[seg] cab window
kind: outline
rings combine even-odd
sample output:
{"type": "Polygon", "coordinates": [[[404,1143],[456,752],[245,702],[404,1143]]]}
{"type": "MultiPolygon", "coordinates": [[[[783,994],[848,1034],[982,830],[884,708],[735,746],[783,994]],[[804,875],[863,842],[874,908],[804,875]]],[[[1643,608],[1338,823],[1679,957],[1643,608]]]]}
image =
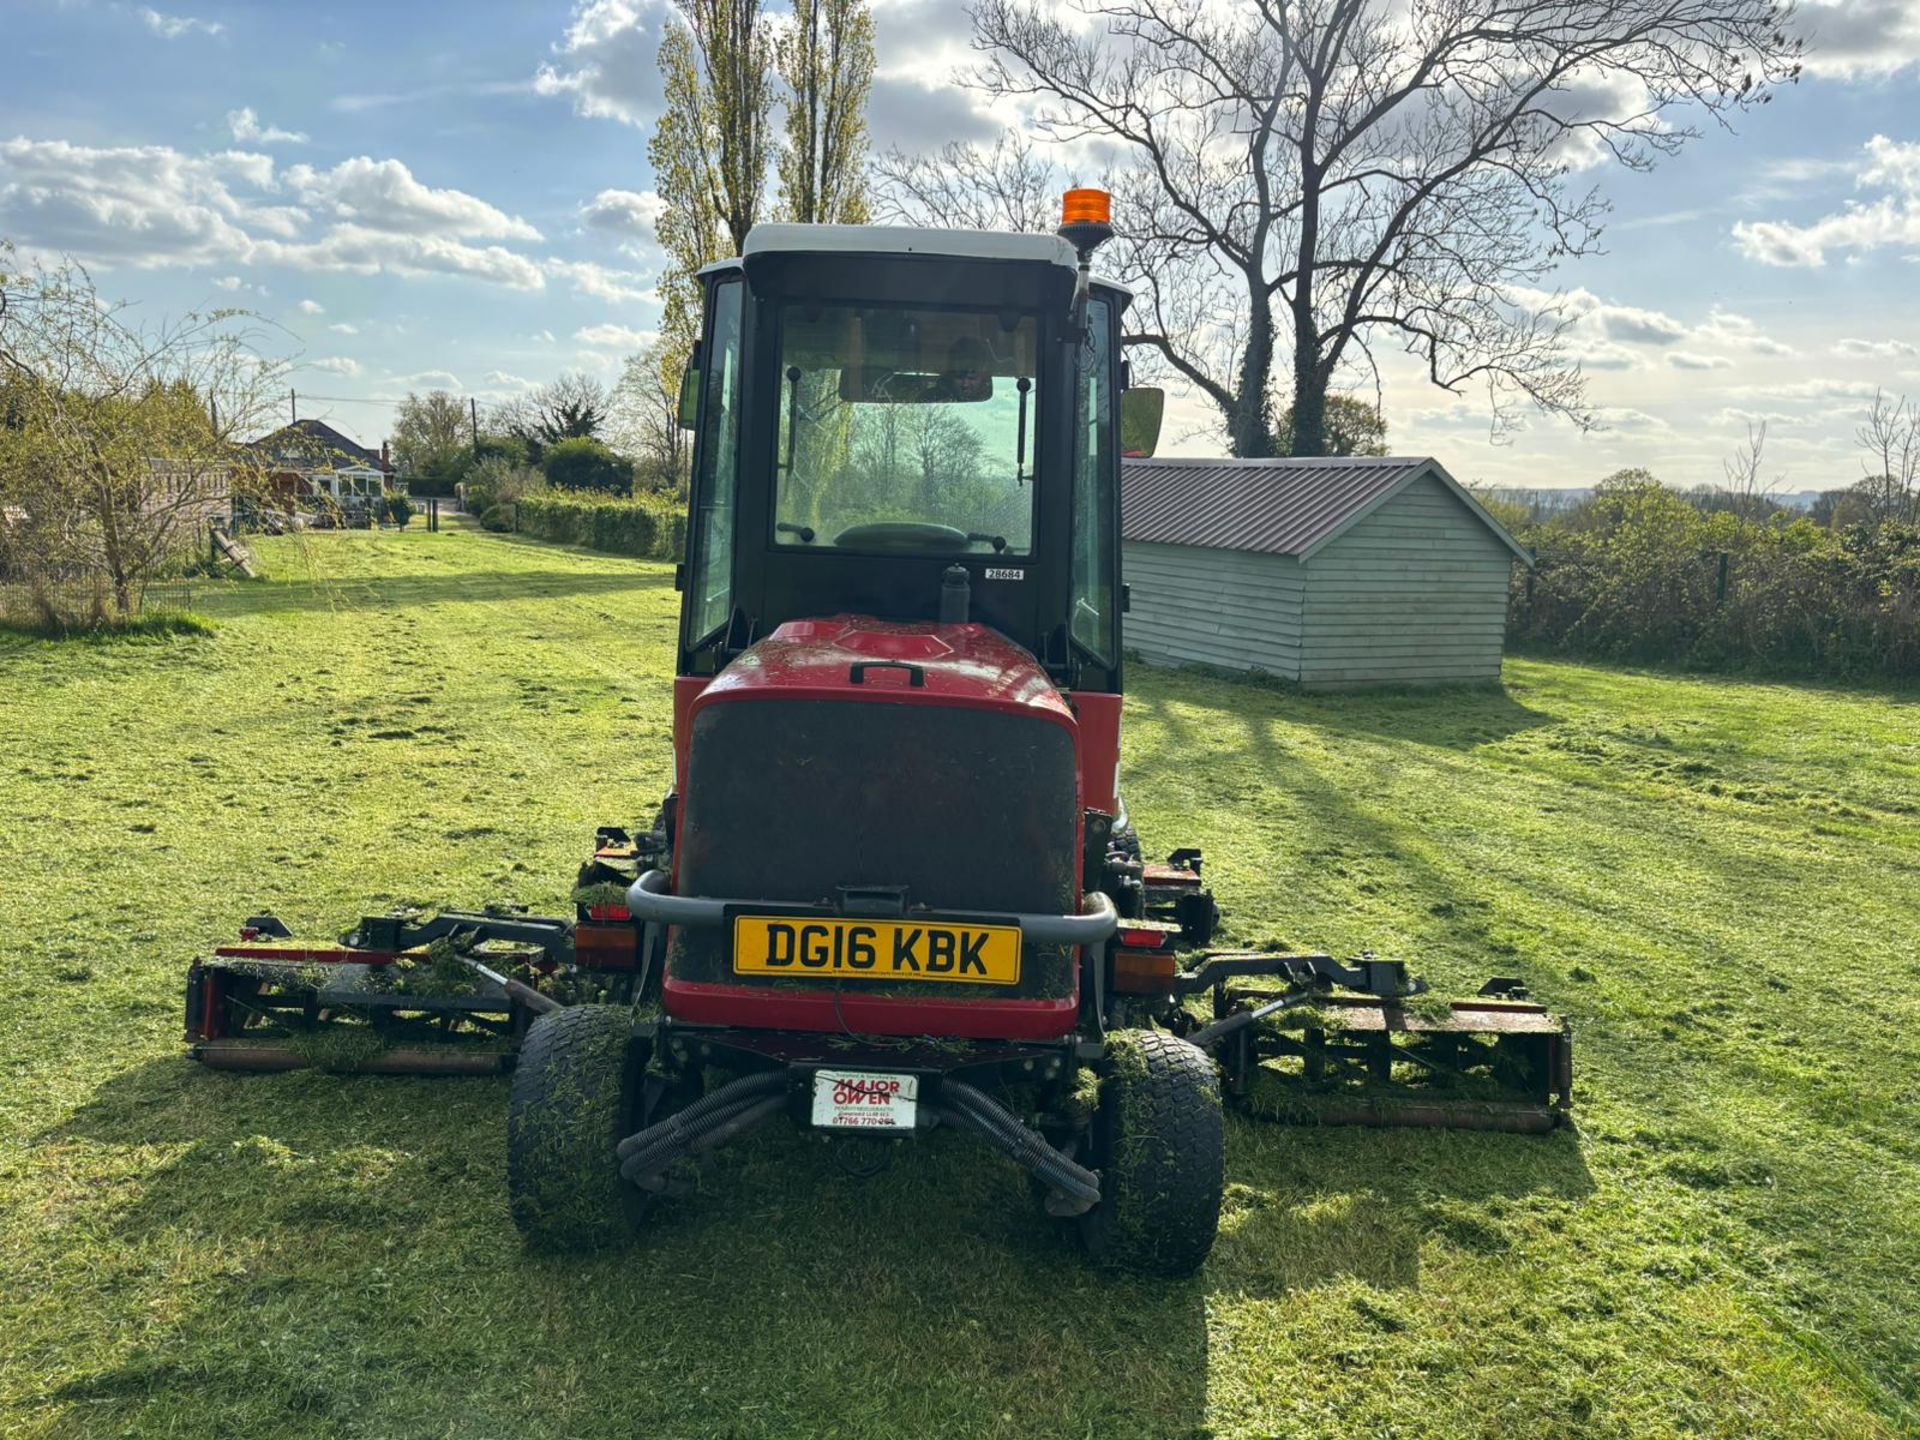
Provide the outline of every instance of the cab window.
{"type": "Polygon", "coordinates": [[[694,551],[689,577],[690,643],[699,644],[727,623],[732,613],[732,556],[736,506],[743,284],[737,279],[717,283],[713,292],[710,330],[704,354],[699,440],[700,471],[695,489],[697,507],[694,551]]]}
{"type": "Polygon", "coordinates": [[[1111,325],[1111,306],[1106,300],[1090,299],[1087,314],[1088,339],[1080,346],[1074,393],[1074,530],[1070,565],[1071,631],[1074,641],[1101,663],[1112,664],[1115,607],[1113,591],[1114,445],[1111,325]]]}

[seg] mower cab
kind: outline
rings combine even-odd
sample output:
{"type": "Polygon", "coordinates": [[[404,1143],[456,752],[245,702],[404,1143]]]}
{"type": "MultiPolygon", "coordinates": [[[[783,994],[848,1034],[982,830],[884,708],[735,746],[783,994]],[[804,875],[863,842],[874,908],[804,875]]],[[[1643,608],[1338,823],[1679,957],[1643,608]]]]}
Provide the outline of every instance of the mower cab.
{"type": "MultiPolygon", "coordinates": [[[[1129,403],[1119,352],[1127,289],[1091,276],[1091,254],[1107,234],[1104,195],[1074,191],[1058,236],[830,226],[758,226],[740,256],[702,271],[704,321],[683,397],[696,436],[674,699],[675,786],[647,831],[602,830],[581,879],[574,922],[464,915],[429,937],[417,916],[376,934],[386,961],[355,960],[355,983],[432,945],[477,972],[470,1018],[515,1050],[508,1179],[515,1223],[538,1244],[612,1241],[682,1183],[687,1164],[775,1113],[854,1143],[963,1130],[1029,1169],[1047,1210],[1107,1261],[1160,1274],[1191,1271],[1212,1247],[1225,1182],[1221,1090],[1290,1118],[1547,1129],[1566,1116],[1571,1046],[1564,1024],[1506,991],[1455,1007],[1403,1004],[1424,988],[1392,961],[1210,950],[1219,916],[1196,849],[1147,862],[1119,791],[1123,663],[1118,490],[1122,439],[1150,451],[1158,394],[1129,403]],[[480,963],[517,944],[525,961],[513,980],[480,963]]],[[[199,973],[199,1058],[248,1053],[244,1017],[283,995],[281,1025],[353,1005],[349,995],[258,980],[259,933],[248,950],[199,973]]],[[[394,1001],[387,1026],[420,1020],[394,1001]]]]}

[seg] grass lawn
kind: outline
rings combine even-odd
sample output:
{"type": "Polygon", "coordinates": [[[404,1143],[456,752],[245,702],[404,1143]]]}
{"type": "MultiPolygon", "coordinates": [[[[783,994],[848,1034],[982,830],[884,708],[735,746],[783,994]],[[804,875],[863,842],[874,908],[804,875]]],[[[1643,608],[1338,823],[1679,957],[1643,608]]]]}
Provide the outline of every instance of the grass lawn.
{"type": "Polygon", "coordinates": [[[315,538],[308,554],[263,546],[274,582],[202,593],[213,635],[103,644],[0,641],[0,1434],[44,1436],[926,1436],[1875,1437],[1920,1430],[1920,707],[1883,694],[1694,680],[1513,660],[1504,691],[1316,698],[1137,667],[1128,712],[1129,798],[1150,848],[1203,844],[1236,937],[1402,955],[1444,987],[1515,973],[1577,1022],[1579,1128],[1555,1137],[1296,1130],[1232,1119],[1228,1210],[1219,1247],[1198,1279],[1168,1286],[1095,1275],[1036,1216],[1020,1173],[957,1137],[941,1137],[869,1180],[783,1126],[724,1151],[708,1187],[629,1253],[580,1260],[529,1257],[509,1226],[502,1184],[506,1082],[208,1074],[181,1059],[180,985],[186,962],[260,905],[321,934],[397,901],[563,903],[593,825],[647,817],[668,777],[673,597],[667,567],[457,532],[315,538]]]}

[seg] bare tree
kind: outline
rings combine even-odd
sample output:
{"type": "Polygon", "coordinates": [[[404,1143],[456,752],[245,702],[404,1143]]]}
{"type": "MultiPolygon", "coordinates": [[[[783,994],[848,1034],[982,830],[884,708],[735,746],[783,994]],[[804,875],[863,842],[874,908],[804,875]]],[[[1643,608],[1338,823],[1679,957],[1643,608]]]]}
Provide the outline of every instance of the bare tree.
{"type": "Polygon", "coordinates": [[[1723,463],[1724,484],[1722,491],[1734,513],[1745,518],[1760,518],[1778,508],[1768,497],[1781,484],[1781,477],[1765,478],[1765,448],[1769,424],[1762,420],[1757,423],[1748,421],[1746,440],[1723,463]]]}
{"type": "Polygon", "coordinates": [[[1864,421],[1856,431],[1856,441],[1867,457],[1863,465],[1867,480],[1881,482],[1865,489],[1879,520],[1920,519],[1920,408],[1903,396],[1893,400],[1878,390],[1864,421]]]}
{"type": "Polygon", "coordinates": [[[682,488],[685,484],[690,460],[687,431],[681,426],[679,410],[680,365],[664,341],[657,341],[645,351],[627,357],[621,378],[612,392],[610,421],[617,447],[637,456],[642,481],[654,489],[682,488]]]}
{"type": "Polygon", "coordinates": [[[1578,162],[1602,156],[1643,171],[1694,136],[1676,113],[1690,109],[1722,121],[1798,73],[1798,47],[1775,0],[1368,0],[1081,0],[1069,18],[1033,0],[974,0],[975,43],[987,55],[977,81],[996,97],[1028,108],[1040,137],[1118,156],[1111,185],[1125,245],[1115,257],[1141,293],[1128,344],[1150,347],[1220,409],[1234,454],[1271,454],[1280,352],[1290,346],[1294,453],[1320,454],[1325,442],[1325,395],[1342,368],[1372,369],[1374,343],[1395,343],[1421,360],[1431,383],[1451,391],[1484,387],[1498,428],[1517,398],[1586,424],[1582,379],[1563,342],[1564,318],[1536,289],[1561,259],[1593,251],[1606,207],[1596,192],[1570,183],[1578,162]]]}
{"type": "Polygon", "coordinates": [[[1064,181],[1054,162],[1036,154],[1032,141],[1017,132],[1005,132],[990,148],[953,140],[930,154],[910,155],[896,145],[876,158],[872,166],[876,190],[873,205],[877,218],[894,223],[960,229],[1006,230],[1039,233],[1052,231],[1059,223],[1059,198],[1064,181]]]}
{"type": "Polygon", "coordinates": [[[258,430],[279,394],[284,368],[256,353],[247,315],[221,310],[143,327],[98,295],[88,271],[72,262],[14,270],[12,248],[0,241],[0,568],[24,588],[33,618],[49,628],[124,620],[138,612],[145,584],[180,561],[204,538],[207,520],[226,514],[236,495],[255,499],[263,488],[259,457],[239,439],[258,430]]]}

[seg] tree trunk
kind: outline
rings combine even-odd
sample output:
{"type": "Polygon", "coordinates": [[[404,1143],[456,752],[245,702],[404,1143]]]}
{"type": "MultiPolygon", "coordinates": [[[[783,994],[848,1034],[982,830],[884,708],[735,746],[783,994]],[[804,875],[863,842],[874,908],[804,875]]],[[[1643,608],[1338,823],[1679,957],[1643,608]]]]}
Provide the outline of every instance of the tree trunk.
{"type": "Polygon", "coordinates": [[[1275,452],[1269,396],[1275,348],[1271,301],[1255,279],[1251,286],[1248,337],[1242,357],[1233,408],[1228,415],[1228,441],[1230,453],[1237,458],[1267,458],[1275,452]]]}
{"type": "Polygon", "coordinates": [[[1326,385],[1320,366],[1320,359],[1310,320],[1303,324],[1296,316],[1296,334],[1294,344],[1292,426],[1290,454],[1294,456],[1314,457],[1326,454],[1326,385]]]}

